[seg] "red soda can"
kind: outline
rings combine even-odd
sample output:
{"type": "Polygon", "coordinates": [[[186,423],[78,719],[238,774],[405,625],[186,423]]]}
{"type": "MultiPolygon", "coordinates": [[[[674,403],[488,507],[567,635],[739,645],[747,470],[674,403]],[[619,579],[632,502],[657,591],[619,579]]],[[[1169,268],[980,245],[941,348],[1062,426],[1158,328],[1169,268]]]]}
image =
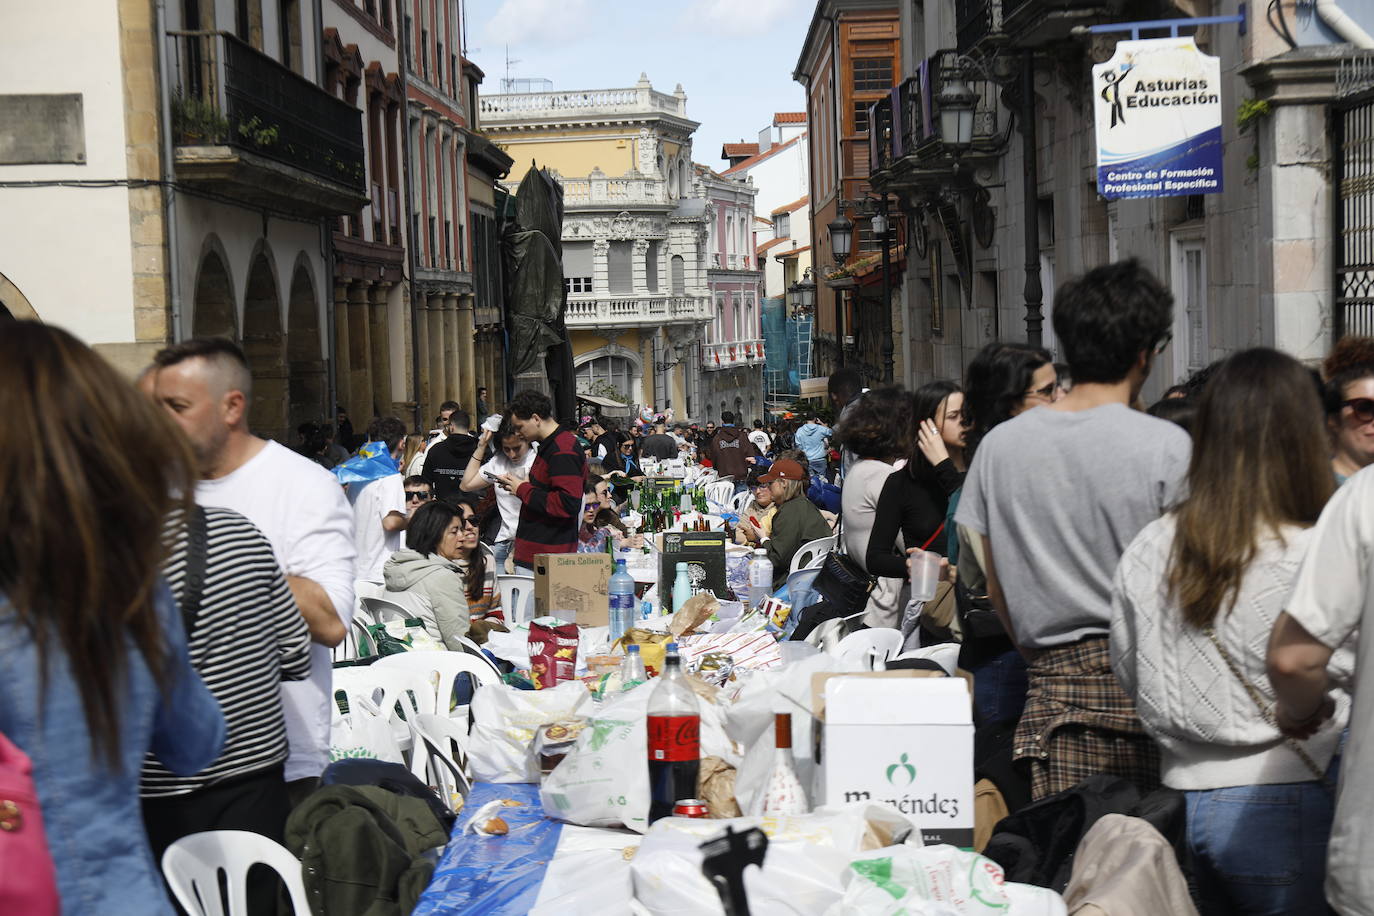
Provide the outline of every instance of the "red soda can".
{"type": "Polygon", "coordinates": [[[672,813],[674,817],[701,819],[706,819],[710,817],[706,802],[701,799],[692,798],[678,800],[675,804],[672,813]]]}

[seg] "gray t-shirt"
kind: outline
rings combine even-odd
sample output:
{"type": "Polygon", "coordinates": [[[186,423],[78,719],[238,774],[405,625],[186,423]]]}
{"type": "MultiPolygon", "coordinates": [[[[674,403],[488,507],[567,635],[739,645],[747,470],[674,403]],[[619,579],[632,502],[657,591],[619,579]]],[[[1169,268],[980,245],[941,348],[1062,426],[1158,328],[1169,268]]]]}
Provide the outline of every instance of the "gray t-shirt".
{"type": "Polygon", "coordinates": [[[1121,554],[1138,533],[1180,498],[1191,451],[1191,440],[1181,428],[1117,403],[1075,412],[1036,407],[995,428],[981,443],[966,477],[955,521],[987,537],[1018,645],[1042,649],[1109,632],[1112,578],[1121,554]]]}

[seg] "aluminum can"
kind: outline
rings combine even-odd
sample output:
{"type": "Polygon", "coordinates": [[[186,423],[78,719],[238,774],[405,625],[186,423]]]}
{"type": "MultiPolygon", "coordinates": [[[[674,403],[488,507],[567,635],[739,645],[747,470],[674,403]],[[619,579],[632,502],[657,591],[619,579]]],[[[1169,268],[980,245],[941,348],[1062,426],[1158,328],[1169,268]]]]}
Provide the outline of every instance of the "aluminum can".
{"type": "Polygon", "coordinates": [[[681,799],[676,802],[672,812],[674,817],[701,819],[706,819],[710,817],[706,802],[701,799],[691,798],[693,799],[681,799]]]}

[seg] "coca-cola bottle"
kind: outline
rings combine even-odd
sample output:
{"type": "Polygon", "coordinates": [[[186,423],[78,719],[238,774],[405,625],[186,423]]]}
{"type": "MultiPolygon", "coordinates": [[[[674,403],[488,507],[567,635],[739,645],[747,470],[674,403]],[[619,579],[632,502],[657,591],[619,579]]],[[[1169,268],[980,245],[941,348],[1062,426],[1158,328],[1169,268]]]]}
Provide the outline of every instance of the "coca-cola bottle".
{"type": "Polygon", "coordinates": [[[648,762],[651,798],[649,823],[670,815],[677,800],[696,797],[700,755],[699,739],[700,715],[697,697],[687,682],[676,647],[675,643],[667,645],[663,672],[650,696],[647,710],[648,762]]]}

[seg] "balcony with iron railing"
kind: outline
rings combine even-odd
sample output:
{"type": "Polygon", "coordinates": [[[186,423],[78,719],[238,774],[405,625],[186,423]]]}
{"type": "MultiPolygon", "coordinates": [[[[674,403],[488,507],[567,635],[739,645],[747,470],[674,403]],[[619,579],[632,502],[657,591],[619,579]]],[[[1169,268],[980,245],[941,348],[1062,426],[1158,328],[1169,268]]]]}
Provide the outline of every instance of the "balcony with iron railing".
{"type": "Polygon", "coordinates": [[[956,165],[954,138],[943,136],[941,102],[943,89],[957,80],[973,92],[971,143],[958,145],[959,162],[969,163],[999,153],[1005,144],[1004,124],[1008,123],[1001,110],[999,86],[991,80],[974,78],[960,66],[958,52],[943,49],[920,63],[914,76],[891,89],[887,97],[875,103],[869,110],[870,126],[869,142],[870,184],[879,192],[911,189],[921,185],[934,188],[953,177],[956,165]]]}
{"type": "Polygon", "coordinates": [[[354,214],[368,202],[361,112],[229,33],[204,31],[171,31],[165,36],[172,81],[172,127],[177,179],[201,184],[236,200],[306,215],[354,214]]]}
{"type": "MultiPolygon", "coordinates": [[[[955,0],[957,47],[960,52],[971,53],[993,48],[1031,49],[1066,40],[1074,27],[1104,23],[1120,17],[1126,0],[955,0]]],[[[1155,13],[1144,13],[1141,18],[1155,18],[1155,13]]]]}
{"type": "Polygon", "coordinates": [[[665,295],[648,294],[623,296],[609,295],[578,295],[569,297],[565,319],[569,328],[590,329],[601,327],[631,327],[704,322],[715,317],[711,300],[708,296],[665,295]]]}
{"type": "Polygon", "coordinates": [[[702,344],[702,368],[706,370],[716,370],[761,365],[765,363],[765,345],[763,339],[753,339],[724,343],[702,344]]]}

